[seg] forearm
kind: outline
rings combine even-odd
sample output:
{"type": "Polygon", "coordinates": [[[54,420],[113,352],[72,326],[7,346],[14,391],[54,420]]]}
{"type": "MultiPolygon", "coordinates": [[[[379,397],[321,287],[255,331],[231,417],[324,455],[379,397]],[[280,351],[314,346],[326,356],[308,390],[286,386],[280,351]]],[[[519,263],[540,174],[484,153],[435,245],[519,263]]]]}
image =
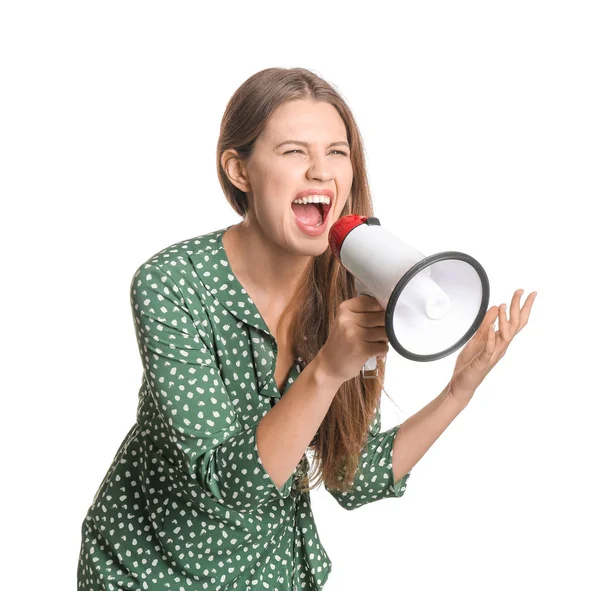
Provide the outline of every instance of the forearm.
{"type": "Polygon", "coordinates": [[[292,474],[322,422],[341,384],[322,371],[321,360],[318,354],[302,371],[281,399],[262,419],[256,428],[256,440],[259,455],[265,469],[279,489],[292,474]]]}
{"type": "Polygon", "coordinates": [[[392,466],[394,478],[394,483],[396,483],[411,470],[454,419],[466,406],[459,403],[448,394],[449,390],[447,385],[440,394],[422,409],[402,423],[394,440],[392,459],[392,466]]]}

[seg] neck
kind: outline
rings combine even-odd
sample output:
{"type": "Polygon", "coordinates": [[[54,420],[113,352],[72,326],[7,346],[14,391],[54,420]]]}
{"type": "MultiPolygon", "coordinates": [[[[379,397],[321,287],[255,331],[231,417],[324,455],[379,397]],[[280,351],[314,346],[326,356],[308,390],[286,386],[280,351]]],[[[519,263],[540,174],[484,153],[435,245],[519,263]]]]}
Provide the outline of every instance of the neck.
{"type": "Polygon", "coordinates": [[[302,275],[312,260],[313,256],[299,255],[283,248],[263,233],[258,223],[253,223],[247,219],[227,230],[223,237],[223,244],[234,273],[253,299],[263,305],[265,310],[271,310],[275,316],[283,311],[296,292],[302,275]]]}

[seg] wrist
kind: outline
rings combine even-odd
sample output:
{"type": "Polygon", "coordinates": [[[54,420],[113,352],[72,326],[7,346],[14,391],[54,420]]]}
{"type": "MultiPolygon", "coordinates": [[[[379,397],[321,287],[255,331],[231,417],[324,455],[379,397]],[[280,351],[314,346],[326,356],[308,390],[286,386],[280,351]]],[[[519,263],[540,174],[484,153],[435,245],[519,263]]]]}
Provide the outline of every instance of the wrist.
{"type": "Polygon", "coordinates": [[[318,385],[320,389],[327,391],[331,391],[335,394],[344,382],[345,381],[329,372],[327,364],[322,354],[322,350],[320,350],[310,363],[313,374],[313,378],[318,385]]]}
{"type": "Polygon", "coordinates": [[[467,392],[453,387],[451,382],[449,382],[444,391],[444,396],[450,401],[458,407],[459,411],[464,409],[467,406],[474,394],[474,391],[467,392]]]}

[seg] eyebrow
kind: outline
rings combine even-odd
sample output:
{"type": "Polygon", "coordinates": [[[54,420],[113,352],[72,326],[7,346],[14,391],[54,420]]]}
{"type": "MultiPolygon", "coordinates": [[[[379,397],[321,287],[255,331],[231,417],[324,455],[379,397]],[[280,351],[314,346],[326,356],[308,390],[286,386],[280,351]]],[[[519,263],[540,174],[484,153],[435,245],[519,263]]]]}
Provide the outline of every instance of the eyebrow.
{"type": "MultiPolygon", "coordinates": [[[[287,140],[283,142],[282,142],[275,147],[277,148],[285,144],[291,143],[298,144],[303,146],[308,147],[308,142],[301,141],[295,140],[287,140]]],[[[348,142],[342,141],[336,141],[338,142],[333,142],[327,147],[329,147],[337,145],[344,145],[350,148],[348,142]]]]}

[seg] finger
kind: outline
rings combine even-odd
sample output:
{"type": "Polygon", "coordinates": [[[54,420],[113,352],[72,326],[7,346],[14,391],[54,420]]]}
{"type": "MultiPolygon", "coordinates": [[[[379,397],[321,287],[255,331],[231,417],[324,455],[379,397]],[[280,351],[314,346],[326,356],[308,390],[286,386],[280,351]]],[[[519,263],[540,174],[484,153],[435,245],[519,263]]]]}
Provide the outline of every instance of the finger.
{"type": "Polygon", "coordinates": [[[501,338],[505,340],[506,342],[510,341],[510,336],[508,322],[506,314],[506,304],[502,303],[499,309],[499,328],[498,332],[501,338]]]}
{"type": "Polygon", "coordinates": [[[498,313],[498,306],[492,306],[486,313],[478,330],[484,335],[482,336],[487,337],[487,332],[489,329],[490,324],[494,323],[497,317],[498,313]]]}
{"type": "Polygon", "coordinates": [[[483,335],[487,340],[488,333],[491,327],[493,327],[499,315],[499,310],[498,306],[492,306],[484,318],[481,329],[483,335]]]}
{"type": "Polygon", "coordinates": [[[511,304],[510,313],[510,319],[509,323],[513,329],[512,333],[516,333],[519,327],[520,317],[520,302],[522,294],[524,293],[524,289],[519,289],[514,293],[511,304]]]}
{"type": "Polygon", "coordinates": [[[518,330],[522,328],[527,324],[532,306],[535,299],[537,295],[537,292],[532,292],[527,298],[520,313],[520,322],[518,330]]]}
{"type": "Polygon", "coordinates": [[[476,357],[481,355],[482,351],[486,348],[489,334],[494,334],[493,328],[498,312],[498,306],[492,306],[487,312],[480,326],[474,336],[469,340],[457,359],[457,368],[460,368],[471,363],[476,357]]]}
{"type": "Polygon", "coordinates": [[[480,371],[487,372],[496,347],[494,324],[489,325],[486,333],[486,337],[484,342],[477,353],[475,360],[475,365],[480,371]]]}
{"type": "Polygon", "coordinates": [[[363,329],[358,333],[363,340],[367,342],[383,342],[388,343],[389,341],[385,327],[373,327],[368,329],[363,329]]]}
{"type": "Polygon", "coordinates": [[[348,307],[349,310],[355,312],[375,312],[380,311],[384,309],[376,298],[370,295],[366,294],[362,294],[358,296],[347,301],[349,302],[348,307]]]}
{"type": "Polygon", "coordinates": [[[381,327],[385,326],[385,322],[386,314],[385,310],[376,310],[378,311],[364,312],[355,312],[355,318],[356,324],[362,327],[368,328],[375,327],[381,327]]]}
{"type": "Polygon", "coordinates": [[[488,335],[486,342],[485,350],[488,362],[492,357],[495,347],[496,343],[495,332],[494,324],[492,323],[489,328],[488,335]]]}
{"type": "Polygon", "coordinates": [[[470,352],[470,349],[476,345],[479,347],[471,355],[471,359],[475,356],[479,354],[481,348],[485,346],[485,343],[488,337],[488,333],[490,329],[490,326],[493,326],[497,316],[498,310],[497,306],[492,306],[487,312],[474,336],[470,340],[465,349],[470,352]]]}

